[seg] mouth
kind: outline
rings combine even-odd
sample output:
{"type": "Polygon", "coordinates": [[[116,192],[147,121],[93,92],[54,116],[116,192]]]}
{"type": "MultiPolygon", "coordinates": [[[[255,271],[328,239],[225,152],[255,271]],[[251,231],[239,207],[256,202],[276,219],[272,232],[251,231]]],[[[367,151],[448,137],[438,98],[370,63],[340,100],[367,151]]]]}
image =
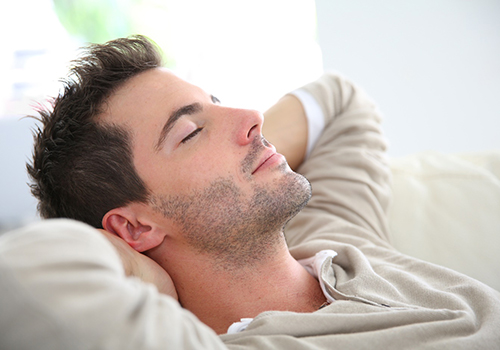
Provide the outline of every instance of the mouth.
{"type": "Polygon", "coordinates": [[[257,164],[257,165],[251,174],[253,175],[260,170],[261,170],[268,167],[277,162],[281,162],[282,155],[276,152],[276,150],[274,146],[270,145],[271,148],[266,148],[266,149],[263,153],[259,159],[260,159],[257,164]]]}
{"type": "Polygon", "coordinates": [[[276,152],[276,148],[261,136],[262,137],[256,137],[253,141],[250,150],[241,163],[241,169],[243,173],[247,176],[251,176],[260,171],[267,168],[280,163],[284,161],[284,156],[276,152]]]}

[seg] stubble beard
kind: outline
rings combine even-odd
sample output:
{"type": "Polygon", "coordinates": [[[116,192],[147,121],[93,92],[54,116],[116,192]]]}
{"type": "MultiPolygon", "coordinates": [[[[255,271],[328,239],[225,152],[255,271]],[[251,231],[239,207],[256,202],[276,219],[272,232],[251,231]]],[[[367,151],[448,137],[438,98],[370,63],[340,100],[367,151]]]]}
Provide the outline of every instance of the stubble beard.
{"type": "Polygon", "coordinates": [[[285,163],[273,171],[280,171],[283,175],[264,185],[254,185],[252,198],[246,199],[232,177],[215,179],[206,189],[196,190],[187,195],[165,196],[157,195],[150,198],[154,209],[179,226],[187,243],[201,254],[207,254],[212,258],[215,267],[228,271],[249,268],[258,263],[263,263],[284,244],[283,229],[286,223],[306,206],[311,196],[311,187],[309,181],[301,175],[291,171],[285,163]]]}

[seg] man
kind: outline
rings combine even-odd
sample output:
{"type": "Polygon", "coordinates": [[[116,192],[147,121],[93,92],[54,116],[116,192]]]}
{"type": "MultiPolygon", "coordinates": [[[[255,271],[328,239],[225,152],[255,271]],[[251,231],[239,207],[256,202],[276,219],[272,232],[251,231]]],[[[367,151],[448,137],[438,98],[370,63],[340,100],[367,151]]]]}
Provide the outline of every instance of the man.
{"type": "MultiPolygon", "coordinates": [[[[317,282],[289,253],[282,232],[283,225],[308,202],[311,188],[305,178],[291,171],[282,155],[262,137],[263,116],[258,112],[222,107],[215,98],[158,66],[156,53],[146,40],[136,39],[131,41],[118,41],[103,47],[95,46],[92,56],[96,66],[91,66],[92,59],[88,56],[76,69],[79,84],[68,84],[65,95],[55,102],[55,112],[46,118],[44,130],[38,135],[33,167],[29,171],[37,181],[33,188],[40,199],[41,212],[47,217],[71,217],[105,229],[119,236],[137,251],[144,252],[162,266],[172,278],[182,305],[219,333],[225,333],[230,325],[242,317],[255,316],[261,312],[273,309],[311,312],[318,309],[326,300],[317,282]],[[129,69],[123,69],[122,77],[105,92],[94,92],[96,76],[107,82],[120,75],[119,68],[124,65],[122,49],[132,47],[137,51],[129,53],[140,72],[130,78],[129,69]],[[141,184],[131,193],[140,193],[123,201],[115,191],[129,191],[121,172],[128,167],[125,173],[134,171],[134,181],[141,184]],[[87,109],[79,113],[63,113],[75,105],[82,106],[81,100],[92,99],[95,107],[94,116],[87,109]],[[90,203],[113,203],[96,214],[90,203]],[[128,143],[129,150],[113,150],[114,143],[128,143]],[[132,164],[122,160],[129,151],[132,164]],[[105,62],[103,56],[109,59],[114,53],[114,62],[105,62]],[[261,276],[267,276],[274,284],[266,283],[261,276]],[[245,280],[245,288],[234,280],[245,280]],[[111,157],[119,154],[119,163],[111,157]],[[53,187],[54,177],[60,182],[53,187]],[[113,190],[100,190],[113,185],[113,190]],[[199,285],[204,285],[201,298],[199,285]]],[[[290,135],[295,142],[304,143],[306,126],[304,117],[300,114],[294,128],[298,130],[297,135],[290,135]]]]}
{"type": "MultiPolygon", "coordinates": [[[[143,37],[94,46],[75,69],[79,76],[56,102],[53,113],[44,115],[44,129],[39,132],[31,174],[35,180],[34,193],[39,197],[41,213],[46,217],[70,217],[103,229],[121,253],[126,270],[140,276],[146,270],[141,263],[168,273],[176,290],[161,272],[144,278],[165,283],[159,287],[177,297],[181,305],[218,333],[227,346],[258,348],[316,348],[376,346],[382,348],[424,347],[428,348],[490,346],[499,340],[500,297],[497,292],[460,274],[407,257],[395,251],[388,242],[385,212],[390,199],[390,173],[384,157],[386,145],[379,128],[380,116],[374,104],[359,89],[341,76],[327,75],[291,95],[287,95],[266,113],[266,123],[258,112],[223,107],[215,97],[158,67],[151,45],[143,37]],[[158,265],[143,257],[134,268],[134,250],[151,257],[158,265]],[[312,191],[304,177],[290,169],[285,160],[313,183],[312,191]]],[[[98,295],[113,295],[111,305],[88,302],[88,316],[105,314],[120,325],[106,334],[127,334],[123,330],[135,329],[133,335],[111,341],[115,344],[140,334],[152,349],[165,334],[177,340],[190,334],[183,322],[189,322],[196,341],[207,346],[222,346],[205,328],[191,319],[168,297],[148,294],[140,300],[124,292],[129,284],[110,272],[103,261],[100,271],[108,271],[109,284],[95,286],[98,295]],[[134,316],[122,310],[129,303],[134,304],[134,316]]],[[[68,318],[79,319],[71,303],[66,303],[68,318]]],[[[76,327],[94,335],[98,333],[92,325],[76,327]]],[[[94,245],[105,247],[88,233],[94,245]]],[[[86,277],[89,268],[76,270],[86,277]]],[[[102,255],[88,254],[101,262],[102,255]]]]}

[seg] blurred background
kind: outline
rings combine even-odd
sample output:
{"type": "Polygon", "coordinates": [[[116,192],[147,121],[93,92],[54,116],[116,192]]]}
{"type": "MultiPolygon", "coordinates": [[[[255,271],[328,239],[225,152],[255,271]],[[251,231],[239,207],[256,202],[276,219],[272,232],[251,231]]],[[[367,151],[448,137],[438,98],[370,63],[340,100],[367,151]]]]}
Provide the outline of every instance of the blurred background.
{"type": "Polygon", "coordinates": [[[58,93],[60,86],[59,78],[64,77],[70,60],[76,57],[78,47],[90,42],[101,43],[114,38],[139,33],[149,36],[163,49],[167,67],[220,98],[224,104],[265,110],[283,94],[319,76],[324,69],[340,71],[363,87],[377,101],[385,115],[385,130],[391,142],[390,156],[398,157],[425,150],[449,153],[500,149],[500,2],[496,0],[429,0],[409,1],[387,0],[372,1],[366,0],[212,0],[18,0],[2,2],[0,10],[0,30],[4,33],[0,61],[0,232],[36,220],[36,203],[28,190],[25,163],[31,153],[33,119],[21,117],[33,113],[33,107],[58,93]]]}

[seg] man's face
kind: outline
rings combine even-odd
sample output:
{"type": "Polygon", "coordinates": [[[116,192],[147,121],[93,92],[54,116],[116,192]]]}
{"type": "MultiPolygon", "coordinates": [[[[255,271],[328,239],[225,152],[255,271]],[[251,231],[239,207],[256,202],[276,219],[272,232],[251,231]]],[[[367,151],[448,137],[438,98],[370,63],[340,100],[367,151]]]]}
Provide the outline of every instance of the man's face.
{"type": "Polygon", "coordinates": [[[176,227],[186,243],[202,252],[214,253],[219,256],[227,255],[229,251],[248,249],[256,253],[257,246],[270,245],[287,220],[302,208],[310,197],[309,182],[289,168],[284,158],[261,135],[263,116],[255,111],[230,108],[221,106],[216,99],[199,88],[186,82],[165,69],[152,69],[132,78],[109,99],[102,121],[124,126],[131,131],[134,164],[138,173],[152,194],[150,206],[153,212],[160,213],[169,228],[176,227]]]}

